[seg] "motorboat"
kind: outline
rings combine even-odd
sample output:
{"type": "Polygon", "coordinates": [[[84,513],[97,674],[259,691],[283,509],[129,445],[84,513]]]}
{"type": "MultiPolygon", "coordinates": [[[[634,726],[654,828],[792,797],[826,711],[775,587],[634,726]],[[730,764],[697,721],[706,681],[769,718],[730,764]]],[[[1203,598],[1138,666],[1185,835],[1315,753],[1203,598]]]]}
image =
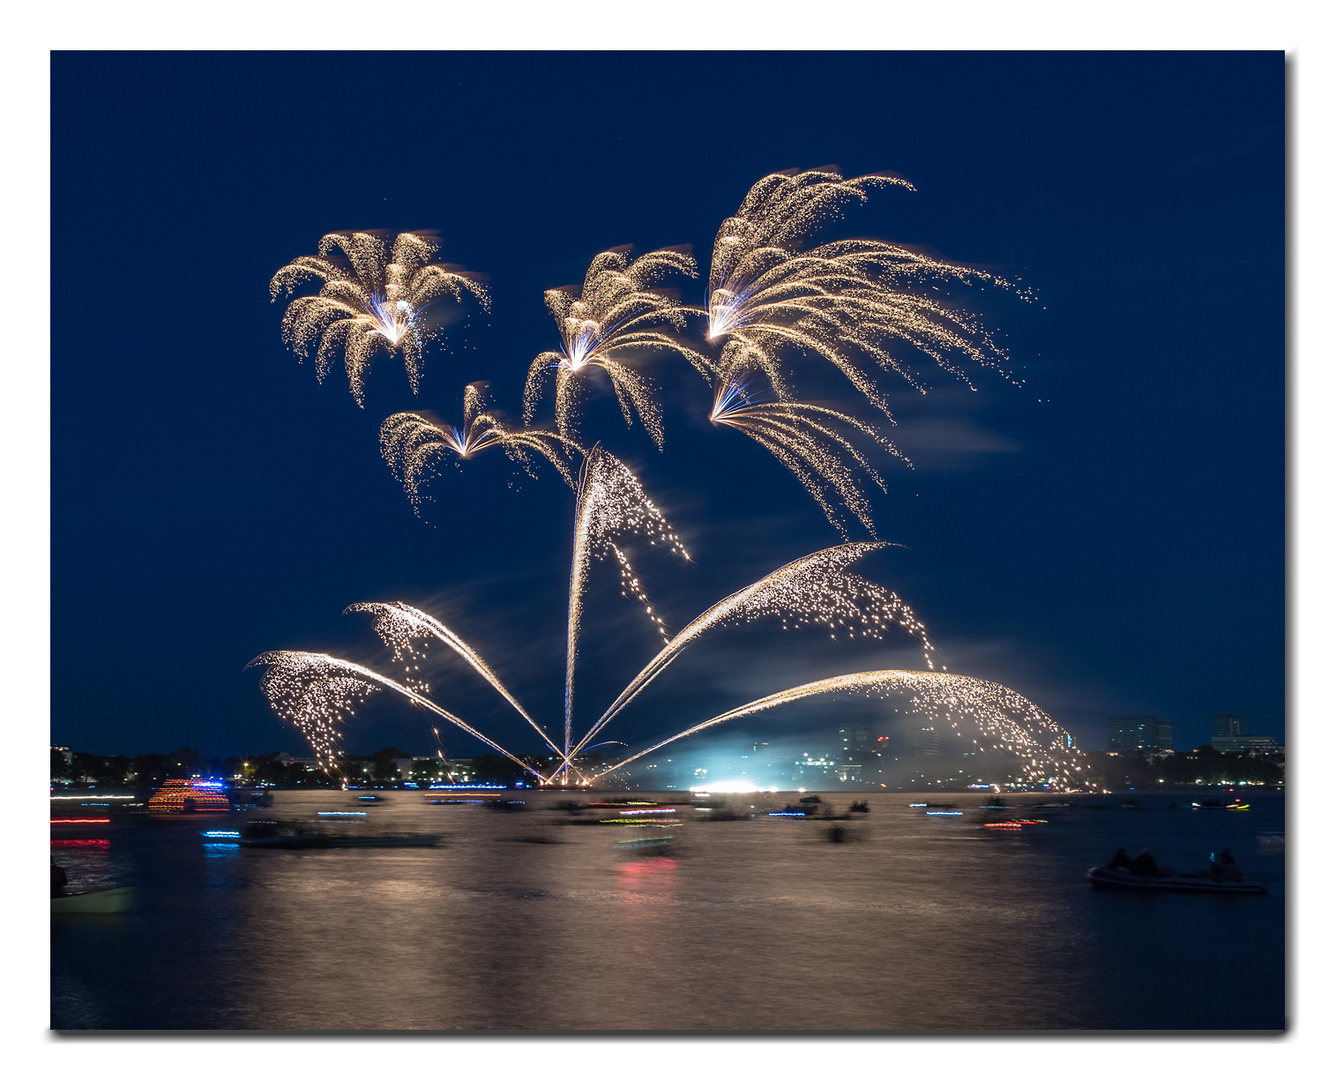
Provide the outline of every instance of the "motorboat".
{"type": "Polygon", "coordinates": [[[440,841],[439,834],[417,834],[355,833],[313,830],[294,823],[282,823],[274,821],[253,821],[245,824],[233,838],[222,833],[206,834],[211,840],[251,847],[294,849],[435,847],[440,841]]]}
{"type": "Polygon", "coordinates": [[[1204,873],[1197,875],[1172,875],[1158,876],[1136,875],[1126,868],[1091,867],[1086,876],[1094,888],[1140,891],[1205,892],[1245,895],[1266,895],[1266,887],[1256,882],[1217,880],[1204,873]]]}
{"type": "Polygon", "coordinates": [[[435,834],[350,835],[313,833],[292,833],[253,837],[240,837],[236,842],[241,846],[295,849],[364,848],[435,847],[441,838],[435,834]]]}
{"type": "Polygon", "coordinates": [[[128,910],[133,900],[133,888],[125,886],[96,889],[53,896],[51,900],[51,915],[91,915],[114,914],[128,910]]]}

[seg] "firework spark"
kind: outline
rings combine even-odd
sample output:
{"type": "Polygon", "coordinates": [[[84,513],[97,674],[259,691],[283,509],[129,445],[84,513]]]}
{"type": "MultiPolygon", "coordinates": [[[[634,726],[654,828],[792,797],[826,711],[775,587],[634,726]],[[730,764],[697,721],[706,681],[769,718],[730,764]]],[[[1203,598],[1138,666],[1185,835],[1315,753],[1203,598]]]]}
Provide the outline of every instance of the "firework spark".
{"type": "Polygon", "coordinates": [[[557,322],[562,342],[560,350],[541,353],[531,364],[524,393],[524,415],[526,424],[535,416],[550,374],[555,376],[555,414],[559,433],[570,437],[578,422],[581,373],[597,368],[607,372],[628,427],[637,417],[658,446],[663,447],[662,413],[651,380],[633,366],[632,356],[655,351],[674,351],[689,361],[707,380],[713,373],[712,360],[675,339],[663,326],[685,330],[687,309],[670,294],[656,287],[671,272],[696,276],[695,261],[687,252],[668,248],[651,252],[630,261],[626,249],[612,249],[595,257],[578,292],[574,288],[550,290],[545,294],[547,305],[557,322]]]}
{"type": "Polygon", "coordinates": [[[262,654],[251,661],[246,667],[262,666],[267,669],[261,679],[261,688],[277,713],[299,728],[306,736],[323,767],[329,772],[338,773],[338,721],[352,717],[355,707],[379,689],[388,689],[446,720],[541,779],[541,774],[506,749],[415,690],[357,664],[319,653],[279,650],[262,654]]]}
{"type": "Polygon", "coordinates": [[[380,438],[382,455],[402,484],[415,510],[419,512],[428,498],[421,488],[453,454],[457,463],[493,446],[501,446],[508,456],[533,476],[536,456],[547,460],[573,489],[576,485],[575,462],[582,452],[573,441],[555,433],[536,428],[509,426],[485,404],[486,382],[477,382],[465,386],[463,425],[458,427],[443,423],[428,413],[408,412],[394,414],[381,423],[380,438]]]}
{"type": "Polygon", "coordinates": [[[363,612],[373,615],[373,629],[385,644],[393,650],[395,660],[405,666],[405,685],[424,695],[430,692],[429,686],[413,673],[420,670],[419,662],[425,654],[423,643],[429,639],[441,642],[458,655],[493,687],[540,736],[554,752],[561,752],[545,731],[522,706],[478,653],[453,631],[427,613],[400,602],[384,603],[357,603],[347,608],[344,613],[363,612]]]}
{"type": "Polygon", "coordinates": [[[468,293],[487,308],[490,300],[481,279],[458,268],[428,261],[439,248],[439,241],[430,233],[401,233],[387,246],[388,237],[378,232],[336,232],[322,237],[316,256],[302,256],[278,271],[269,283],[272,301],[282,293],[289,295],[312,278],[323,283],[315,296],[298,296],[289,303],[282,321],[283,340],[303,358],[314,345],[317,376],[323,382],[337,354],[342,352],[352,394],[360,407],[364,404],[364,380],[372,358],[379,350],[401,350],[412,391],[418,392],[425,344],[436,332],[428,316],[430,307],[446,294],[461,302],[468,293]]]}
{"type": "Polygon", "coordinates": [[[567,654],[564,706],[564,751],[563,770],[571,765],[573,687],[583,600],[590,560],[614,553],[622,569],[624,583],[629,579],[636,582],[637,596],[645,605],[649,616],[658,629],[662,624],[644,597],[624,552],[614,542],[623,535],[647,537],[652,546],[662,544],[686,560],[689,555],[632,472],[615,456],[596,446],[587,456],[580,478],[569,584],[567,654]]]}
{"type": "Polygon", "coordinates": [[[825,549],[791,562],[749,586],[719,601],[687,625],[637,674],[571,752],[578,753],[687,648],[709,630],[771,617],[779,619],[784,630],[803,625],[823,626],[833,636],[881,638],[889,627],[898,625],[920,640],[928,668],[933,668],[933,650],[922,622],[895,593],[848,571],[847,566],[868,553],[890,546],[881,542],[859,542],[825,549]]]}
{"type": "MultiPolygon", "coordinates": [[[[861,482],[865,477],[884,492],[888,490],[884,479],[853,441],[856,437],[907,462],[897,448],[870,426],[846,414],[827,407],[790,401],[756,402],[737,367],[717,386],[710,422],[738,430],[762,446],[797,478],[844,539],[850,538],[844,509],[853,514],[872,536],[877,536],[870,506],[861,482]]],[[[725,347],[726,360],[735,342],[725,347]]]]}
{"type": "Polygon", "coordinates": [[[818,226],[853,204],[867,202],[869,189],[879,186],[913,187],[901,178],[879,174],[845,180],[833,169],[770,174],[752,187],[736,214],[722,223],[714,244],[705,310],[709,340],[736,342],[748,365],[764,373],[780,398],[790,393],[778,354],[787,346],[816,354],[835,366],[866,398],[890,416],[890,405],[859,357],[870,358],[880,370],[894,372],[920,391],[926,388],[915,366],[924,359],[968,382],[967,362],[1002,371],[1007,356],[980,322],[952,304],[926,295],[953,285],[991,284],[1011,288],[1008,283],[979,270],[939,260],[901,246],[869,240],[843,240],[804,249],[802,244],[818,226]]]}
{"type": "MultiPolygon", "coordinates": [[[[843,692],[883,695],[898,692],[910,694],[910,704],[917,710],[934,709],[952,729],[958,729],[962,719],[969,721],[990,744],[1015,755],[1025,778],[1031,782],[1055,782],[1071,787],[1081,769],[1066,732],[1047,714],[1015,691],[994,682],[940,672],[884,670],[840,675],[783,690],[724,713],[686,729],[601,771],[592,778],[598,779],[672,743],[728,721],[816,695],[843,692]]],[[[986,747],[976,739],[972,740],[981,750],[986,747]]]]}

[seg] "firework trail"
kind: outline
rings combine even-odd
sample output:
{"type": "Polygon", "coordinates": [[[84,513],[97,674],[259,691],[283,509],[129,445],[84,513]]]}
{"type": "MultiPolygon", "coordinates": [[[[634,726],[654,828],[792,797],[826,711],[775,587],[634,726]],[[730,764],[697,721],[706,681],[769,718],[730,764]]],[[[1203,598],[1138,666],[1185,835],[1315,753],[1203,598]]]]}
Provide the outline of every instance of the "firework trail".
{"type": "Polygon", "coordinates": [[[425,343],[435,334],[427,315],[429,307],[447,294],[459,302],[469,293],[487,310],[490,298],[480,278],[461,269],[428,261],[439,247],[439,241],[430,233],[401,233],[387,247],[388,234],[371,231],[329,233],[320,240],[317,256],[302,256],[280,269],[270,281],[271,301],[283,293],[289,296],[311,278],[322,283],[316,296],[298,296],[289,303],[282,320],[282,337],[302,358],[314,347],[317,376],[323,382],[337,353],[342,352],[352,394],[360,407],[364,405],[364,379],[372,357],[379,351],[401,349],[412,392],[418,392],[425,343]]]}
{"type": "MultiPolygon", "coordinates": [[[[1071,786],[1081,768],[1076,762],[1067,733],[1043,711],[1022,696],[1003,685],[960,675],[932,672],[885,670],[841,675],[782,690],[688,728],[599,772],[592,779],[603,777],[652,752],[710,727],[819,694],[859,691],[872,696],[905,691],[916,708],[934,708],[949,716],[953,714],[967,716],[990,741],[1018,757],[1025,778],[1033,782],[1055,780],[1071,786]]],[[[958,719],[949,719],[951,728],[958,728],[958,719]]]]}
{"type": "Polygon", "coordinates": [[[344,613],[363,612],[373,615],[373,628],[385,645],[393,650],[395,660],[405,666],[405,684],[425,696],[429,691],[428,685],[412,674],[421,668],[416,662],[424,656],[424,650],[420,644],[425,639],[433,639],[444,644],[458,655],[493,687],[540,736],[555,753],[561,752],[545,731],[527,712],[475,650],[441,622],[428,614],[401,602],[385,603],[359,603],[349,606],[344,613]]]}
{"type": "Polygon", "coordinates": [[[245,665],[267,667],[259,685],[276,712],[299,728],[307,738],[326,771],[337,772],[338,723],[341,717],[351,718],[354,708],[378,689],[385,688],[400,694],[413,703],[441,717],[498,752],[541,780],[541,774],[500,745],[416,691],[360,665],[324,654],[279,650],[262,654],[245,665]]]}
{"type": "MultiPolygon", "coordinates": [[[[651,545],[663,544],[686,560],[689,555],[632,472],[617,458],[597,445],[587,454],[579,485],[569,589],[567,652],[564,707],[564,750],[562,771],[571,766],[573,684],[583,600],[590,560],[613,552],[623,568],[623,582],[629,576],[638,583],[624,554],[614,543],[621,536],[636,535],[648,538],[651,545]]],[[[661,622],[646,603],[651,618],[659,628],[661,622]]]]}
{"type": "Polygon", "coordinates": [[[778,354],[786,346],[812,352],[835,366],[868,400],[890,416],[888,402],[857,357],[869,357],[881,370],[893,372],[921,391],[926,388],[907,357],[923,358],[968,383],[965,362],[1002,371],[1007,356],[980,322],[948,303],[926,295],[954,285],[990,284],[1011,289],[1009,283],[978,270],[939,260],[898,245],[860,239],[844,240],[804,249],[803,242],[817,227],[852,205],[867,201],[869,189],[879,186],[913,187],[901,178],[879,174],[845,180],[833,169],[770,174],[752,187],[735,216],[722,222],[713,250],[705,311],[709,340],[736,342],[748,365],[762,372],[782,399],[790,394],[778,354]]]}
{"type": "Polygon", "coordinates": [[[558,434],[535,428],[511,427],[486,406],[486,382],[475,382],[465,386],[463,425],[458,427],[443,423],[429,413],[403,412],[392,415],[383,422],[380,431],[381,453],[403,486],[415,511],[419,513],[429,497],[423,494],[422,487],[453,454],[457,463],[493,446],[501,446],[508,456],[535,477],[535,455],[549,461],[569,487],[576,487],[575,462],[582,452],[576,443],[558,434]]]}
{"type": "MultiPolygon", "coordinates": [[[[787,401],[763,403],[755,400],[738,368],[734,367],[718,386],[710,416],[711,423],[736,429],[762,446],[797,478],[844,540],[850,537],[841,505],[854,515],[874,538],[876,534],[870,505],[860,483],[860,473],[886,493],[885,481],[851,439],[860,437],[908,463],[898,449],[871,427],[850,416],[823,406],[787,401]]],[[[725,348],[725,361],[736,344],[731,342],[725,348]]]]}
{"type": "Polygon", "coordinates": [[[863,555],[890,546],[881,542],[860,542],[824,549],[790,563],[713,605],[684,628],[638,673],[571,752],[578,753],[652,681],[694,641],[711,629],[749,622],[764,617],[778,617],[785,630],[801,625],[821,625],[835,635],[881,638],[889,627],[899,625],[920,640],[928,668],[933,668],[932,649],[923,624],[896,594],[847,570],[848,566],[863,555]]]}
{"type": "Polygon", "coordinates": [[[683,344],[663,329],[663,325],[685,330],[687,309],[671,295],[655,287],[671,272],[696,276],[696,261],[685,251],[663,248],[630,261],[625,248],[601,252],[591,263],[582,287],[550,290],[545,295],[546,304],[557,322],[562,342],[561,350],[541,353],[530,365],[524,393],[524,418],[527,425],[535,416],[550,373],[555,375],[555,415],[559,433],[571,437],[579,418],[580,373],[599,367],[608,374],[627,425],[633,425],[635,415],[661,449],[664,441],[661,410],[651,381],[633,367],[626,355],[668,350],[685,357],[707,380],[714,373],[711,359],[683,344]]]}

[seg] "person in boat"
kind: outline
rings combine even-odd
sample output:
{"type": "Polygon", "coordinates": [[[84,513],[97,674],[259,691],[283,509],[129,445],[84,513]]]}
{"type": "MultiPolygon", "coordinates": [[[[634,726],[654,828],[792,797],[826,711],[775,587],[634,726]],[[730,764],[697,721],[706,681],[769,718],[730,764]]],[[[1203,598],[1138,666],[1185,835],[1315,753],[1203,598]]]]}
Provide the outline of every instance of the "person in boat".
{"type": "Polygon", "coordinates": [[[1148,849],[1144,849],[1130,864],[1129,869],[1133,875],[1145,877],[1160,877],[1160,870],[1153,856],[1148,849]]]}
{"type": "Polygon", "coordinates": [[[1211,857],[1211,866],[1207,875],[1214,881],[1240,882],[1243,878],[1230,849],[1226,848],[1217,853],[1213,853],[1211,857]]]}
{"type": "Polygon", "coordinates": [[[1113,870],[1124,868],[1130,869],[1132,866],[1132,860],[1128,855],[1125,848],[1118,848],[1107,865],[1108,869],[1113,870]]]}
{"type": "Polygon", "coordinates": [[[51,867],[51,895],[53,898],[63,896],[68,881],[66,871],[52,860],[50,865],[51,867]]]}

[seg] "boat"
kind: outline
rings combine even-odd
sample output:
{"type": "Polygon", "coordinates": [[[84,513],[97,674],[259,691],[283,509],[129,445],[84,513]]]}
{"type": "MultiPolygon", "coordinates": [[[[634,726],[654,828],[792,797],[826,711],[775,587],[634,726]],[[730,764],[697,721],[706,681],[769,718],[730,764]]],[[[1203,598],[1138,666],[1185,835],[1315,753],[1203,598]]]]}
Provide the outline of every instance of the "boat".
{"type": "Polygon", "coordinates": [[[150,813],[177,813],[226,812],[232,810],[232,801],[224,792],[222,782],[193,779],[168,779],[154,792],[148,801],[147,808],[150,813]]]}
{"type": "Polygon", "coordinates": [[[647,850],[660,852],[670,847],[674,840],[674,836],[670,835],[659,835],[620,842],[616,845],[619,850],[647,850]]]}
{"type": "Polygon", "coordinates": [[[1238,895],[1266,895],[1266,887],[1256,882],[1215,880],[1205,875],[1173,875],[1153,877],[1135,875],[1125,868],[1091,867],[1087,873],[1087,877],[1093,887],[1134,891],[1161,891],[1226,893],[1238,895]]]}
{"type": "Polygon", "coordinates": [[[95,915],[119,913],[129,909],[133,899],[133,888],[124,886],[90,890],[51,897],[51,915],[95,915]]]}
{"type": "Polygon", "coordinates": [[[441,838],[436,834],[410,834],[368,835],[364,836],[314,833],[294,833],[267,836],[241,837],[236,841],[240,846],[295,849],[423,847],[435,847],[441,838]]]}
{"type": "Polygon", "coordinates": [[[364,833],[319,830],[300,823],[269,820],[252,820],[233,833],[221,831],[203,834],[215,841],[249,847],[296,849],[423,847],[436,846],[440,838],[438,834],[364,833]]]}

